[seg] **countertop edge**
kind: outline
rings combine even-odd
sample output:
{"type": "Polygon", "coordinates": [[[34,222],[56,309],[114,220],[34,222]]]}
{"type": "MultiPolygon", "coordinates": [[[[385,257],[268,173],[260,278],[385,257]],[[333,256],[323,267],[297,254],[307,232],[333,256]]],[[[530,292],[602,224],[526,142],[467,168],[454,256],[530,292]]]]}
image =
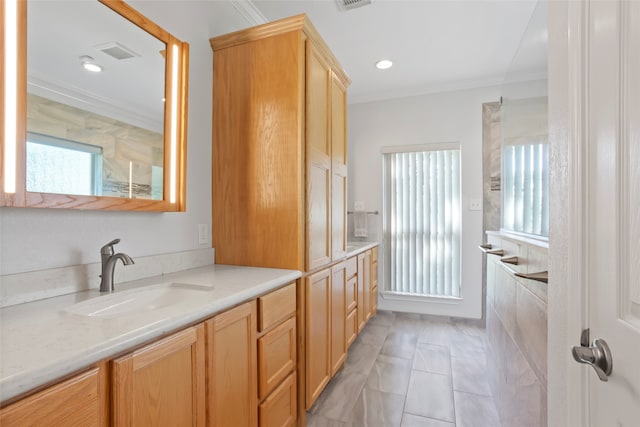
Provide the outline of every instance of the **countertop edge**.
{"type": "Polygon", "coordinates": [[[353,247],[353,249],[347,251],[346,258],[348,259],[358,255],[372,248],[380,245],[380,243],[376,241],[372,242],[347,242],[347,248],[353,247]]]}

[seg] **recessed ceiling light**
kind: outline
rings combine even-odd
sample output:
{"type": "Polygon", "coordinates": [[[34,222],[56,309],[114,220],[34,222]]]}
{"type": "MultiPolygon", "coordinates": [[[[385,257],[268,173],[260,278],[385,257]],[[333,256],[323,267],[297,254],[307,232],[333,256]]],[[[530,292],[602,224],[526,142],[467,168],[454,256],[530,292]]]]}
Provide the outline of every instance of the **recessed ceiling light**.
{"type": "Polygon", "coordinates": [[[382,70],[391,68],[393,64],[392,61],[388,60],[384,59],[386,60],[381,60],[376,63],[376,68],[377,68],[382,70]]]}
{"type": "Polygon", "coordinates": [[[95,63],[93,58],[89,56],[85,55],[79,58],[82,66],[85,69],[92,72],[99,72],[103,71],[103,67],[95,63]]]}

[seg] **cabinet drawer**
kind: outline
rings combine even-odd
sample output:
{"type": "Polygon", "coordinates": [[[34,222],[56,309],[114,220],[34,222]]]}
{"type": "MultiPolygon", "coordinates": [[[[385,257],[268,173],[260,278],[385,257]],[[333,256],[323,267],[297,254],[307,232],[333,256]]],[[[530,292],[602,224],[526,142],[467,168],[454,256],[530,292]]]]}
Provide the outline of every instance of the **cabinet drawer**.
{"type": "Polygon", "coordinates": [[[346,260],[346,277],[349,278],[356,275],[357,271],[357,257],[354,256],[346,260]]]}
{"type": "Polygon", "coordinates": [[[281,324],[258,340],[258,383],[259,399],[261,400],[265,397],[295,368],[296,362],[296,332],[295,317],[290,319],[281,324]]]}
{"type": "Polygon", "coordinates": [[[346,326],[346,330],[347,348],[354,342],[357,337],[358,327],[357,310],[353,309],[347,316],[346,323],[345,328],[346,326]]]}
{"type": "Polygon", "coordinates": [[[280,289],[258,298],[258,321],[259,331],[261,332],[277,324],[291,315],[296,312],[296,287],[294,282],[280,289]]]}
{"type": "Polygon", "coordinates": [[[357,305],[357,277],[353,277],[347,280],[345,293],[346,303],[346,312],[348,313],[355,309],[357,305]]]}
{"type": "Polygon", "coordinates": [[[0,423],[3,427],[31,425],[36,426],[52,425],[99,426],[105,425],[103,407],[105,397],[103,393],[104,381],[104,374],[99,368],[95,368],[76,376],[26,398],[4,408],[0,412],[0,423]]]}
{"type": "Polygon", "coordinates": [[[297,417],[297,402],[296,375],[294,371],[259,407],[259,423],[260,427],[286,427],[296,425],[297,417]]]}

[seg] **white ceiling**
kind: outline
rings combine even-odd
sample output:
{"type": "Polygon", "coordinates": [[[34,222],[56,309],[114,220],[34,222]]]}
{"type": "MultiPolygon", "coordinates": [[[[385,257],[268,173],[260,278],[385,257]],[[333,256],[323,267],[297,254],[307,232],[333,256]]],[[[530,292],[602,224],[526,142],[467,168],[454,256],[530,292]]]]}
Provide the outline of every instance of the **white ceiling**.
{"type": "MultiPolygon", "coordinates": [[[[352,80],[349,90],[349,103],[353,103],[499,84],[504,81],[508,69],[520,80],[540,78],[546,76],[546,7],[536,7],[537,0],[508,0],[496,1],[474,0],[373,0],[370,5],[347,11],[340,10],[334,0],[176,0],[172,1],[128,0],[143,13],[160,17],[158,23],[181,38],[206,41],[211,37],[269,21],[306,12],[352,80]],[[394,60],[394,66],[389,70],[377,70],[373,64],[383,58],[394,60]],[[178,28],[191,28],[187,37],[178,28]],[[514,60],[519,45],[521,54],[514,60]]],[[[122,42],[142,52],[143,47],[126,37],[126,31],[113,22],[104,25],[118,36],[98,32],[95,19],[76,19],[81,8],[107,9],[96,2],[85,2],[52,0],[48,2],[29,2],[42,7],[44,22],[34,15],[30,16],[30,42],[36,40],[31,31],[44,32],[42,51],[29,54],[29,74],[62,93],[80,84],[83,88],[76,90],[73,96],[79,99],[85,90],[90,101],[101,105],[126,106],[122,111],[130,119],[137,115],[143,127],[153,128],[144,117],[150,115],[161,118],[162,102],[157,87],[147,75],[145,84],[137,84],[134,90],[122,83],[130,79],[115,76],[120,88],[97,82],[117,72],[116,63],[93,49],[94,45],[111,41],[122,42]],[[79,68],[78,55],[88,54],[103,62],[105,69],[103,76],[92,76],[79,68]],[[91,36],[79,36],[79,26],[89,27],[91,36]],[[67,59],[68,65],[57,64],[52,55],[67,59]],[[56,14],[65,15],[74,19],[47,19],[56,14]],[[63,5],[73,7],[75,12],[64,12],[63,5]],[[94,79],[95,85],[78,81],[94,79]],[[140,105],[140,100],[154,101],[147,105],[140,105]],[[71,78],[73,82],[65,83],[63,78],[71,78]],[[59,24],[52,29],[51,22],[59,24]]],[[[149,55],[141,56],[162,60],[153,46],[149,55]]],[[[121,61],[132,64],[141,59],[121,61]]],[[[127,68],[129,76],[135,73],[127,68]]]]}
{"type": "MultiPolygon", "coordinates": [[[[353,103],[498,84],[502,82],[520,44],[537,2],[526,0],[493,1],[473,0],[460,1],[410,0],[373,0],[371,4],[356,9],[341,11],[334,0],[253,0],[253,4],[269,21],[301,13],[307,14],[353,81],[349,91],[349,102],[353,103]],[[395,65],[389,70],[377,70],[374,65],[379,59],[391,59],[395,65]]],[[[533,20],[530,33],[537,36],[522,44],[535,53],[524,55],[517,65],[520,79],[542,78],[546,73],[546,13],[541,13],[542,19],[533,20]]]]}

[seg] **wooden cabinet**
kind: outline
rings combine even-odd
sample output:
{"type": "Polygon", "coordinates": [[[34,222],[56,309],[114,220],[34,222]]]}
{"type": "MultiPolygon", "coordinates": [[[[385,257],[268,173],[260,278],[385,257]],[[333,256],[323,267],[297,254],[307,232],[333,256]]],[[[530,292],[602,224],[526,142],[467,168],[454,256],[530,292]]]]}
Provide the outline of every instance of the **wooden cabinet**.
{"type": "Polygon", "coordinates": [[[331,352],[331,375],[333,376],[343,364],[346,358],[347,346],[346,330],[345,327],[347,311],[346,310],[346,288],[347,284],[346,277],[346,264],[343,262],[336,265],[331,268],[331,328],[331,340],[330,344],[331,352]]]}
{"type": "Polygon", "coordinates": [[[306,329],[305,333],[306,353],[306,409],[310,408],[331,378],[331,357],[330,353],[331,333],[331,269],[326,269],[305,278],[306,296],[306,317],[305,321],[306,329]]]}
{"type": "Polygon", "coordinates": [[[354,256],[346,260],[346,276],[347,278],[345,294],[346,312],[345,337],[347,349],[355,340],[358,332],[358,312],[357,308],[358,304],[358,295],[357,258],[354,256]]]}
{"type": "MultiPolygon", "coordinates": [[[[110,361],[106,360],[81,373],[0,409],[0,426],[12,426],[144,426],[285,427],[298,423],[297,326],[297,286],[295,282],[214,316],[199,324],[174,333],[110,361]]],[[[313,292],[326,285],[324,296],[319,298],[320,305],[328,309],[331,299],[330,277],[328,273],[319,277],[313,292]]],[[[330,312],[324,314],[325,336],[329,336],[330,312]]],[[[329,364],[329,355],[327,346],[324,360],[329,364]]]]}
{"type": "Polygon", "coordinates": [[[295,425],[298,419],[298,398],[296,369],[297,365],[296,303],[297,297],[295,283],[258,299],[259,301],[259,324],[269,323],[269,327],[261,329],[261,335],[258,340],[258,376],[259,410],[259,427],[282,427],[295,425]],[[279,322],[264,322],[265,319],[275,319],[280,318],[279,322]]]}
{"type": "Polygon", "coordinates": [[[98,366],[21,400],[0,410],[0,425],[4,427],[21,426],[75,426],[79,427],[92,426],[109,426],[108,419],[107,380],[105,366],[98,366]]]}
{"type": "Polygon", "coordinates": [[[365,267],[367,264],[369,258],[367,258],[365,253],[357,255],[357,286],[358,290],[357,313],[358,332],[362,331],[368,319],[370,300],[369,274],[367,273],[365,267]]]}
{"type": "Polygon", "coordinates": [[[288,427],[296,425],[297,417],[297,401],[296,378],[295,372],[292,372],[270,396],[261,403],[259,408],[260,420],[260,427],[288,427]]]}
{"type": "Polygon", "coordinates": [[[220,263],[313,271],[346,256],[346,89],[350,82],[336,59],[305,15],[300,15],[210,39],[214,54],[213,77],[213,168],[212,184],[213,214],[213,244],[216,248],[216,261],[220,263]]]}
{"type": "Polygon", "coordinates": [[[313,270],[328,264],[332,259],[331,244],[331,207],[332,195],[331,191],[332,177],[331,140],[329,135],[330,105],[330,95],[329,90],[331,78],[331,68],[318,49],[314,47],[313,43],[307,41],[305,45],[306,51],[306,103],[307,107],[305,111],[306,131],[306,149],[307,155],[306,168],[307,217],[308,224],[307,255],[306,270],[313,270]]]}
{"type": "Polygon", "coordinates": [[[204,327],[200,325],[179,332],[112,361],[112,420],[114,426],[205,426],[205,381],[204,327]]]}
{"type": "Polygon", "coordinates": [[[371,295],[371,301],[370,310],[371,316],[375,316],[377,311],[378,291],[378,246],[371,249],[370,279],[371,295]]]}
{"type": "Polygon", "coordinates": [[[346,104],[347,100],[346,87],[336,74],[332,72],[331,85],[331,117],[330,121],[331,135],[332,184],[331,189],[331,235],[332,261],[338,260],[346,257],[347,235],[347,169],[346,104]]]}
{"type": "Polygon", "coordinates": [[[253,427],[257,425],[257,374],[256,327],[256,301],[251,301],[220,314],[205,322],[207,365],[207,400],[208,406],[207,413],[208,425],[216,427],[253,427]]]}

